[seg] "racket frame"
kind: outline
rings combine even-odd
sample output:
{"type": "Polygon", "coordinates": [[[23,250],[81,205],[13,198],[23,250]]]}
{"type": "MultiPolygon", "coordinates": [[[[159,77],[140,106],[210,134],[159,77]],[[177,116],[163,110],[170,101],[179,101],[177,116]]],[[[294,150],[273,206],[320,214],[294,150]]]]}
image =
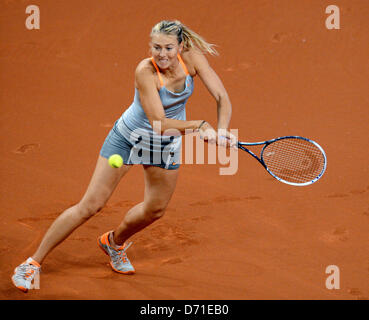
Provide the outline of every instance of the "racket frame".
{"type": "Polygon", "coordinates": [[[261,163],[262,166],[266,169],[269,174],[279,181],[290,185],[297,186],[306,186],[312,184],[321,178],[325,171],[327,166],[327,158],[325,153],[323,149],[319,144],[314,141],[310,139],[299,136],[284,136],[273,139],[269,140],[260,142],[252,142],[254,143],[246,142],[242,142],[238,141],[237,146],[242,150],[247,152],[257,160],[261,163]],[[314,144],[317,148],[321,151],[324,158],[324,165],[322,170],[319,175],[312,180],[304,183],[295,183],[284,180],[274,174],[268,168],[263,159],[263,153],[266,147],[272,143],[284,139],[299,139],[307,141],[314,144]],[[258,145],[264,145],[262,149],[260,154],[260,158],[251,151],[244,146],[256,146],[258,145]]]}

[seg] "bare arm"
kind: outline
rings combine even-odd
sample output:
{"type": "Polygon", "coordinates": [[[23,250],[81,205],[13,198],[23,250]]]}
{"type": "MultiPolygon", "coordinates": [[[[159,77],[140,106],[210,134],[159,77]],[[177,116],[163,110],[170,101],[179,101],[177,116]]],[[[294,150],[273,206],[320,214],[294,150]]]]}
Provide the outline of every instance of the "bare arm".
{"type": "Polygon", "coordinates": [[[214,70],[212,69],[204,55],[199,53],[192,53],[195,69],[202,81],[216,101],[217,105],[217,117],[218,121],[217,125],[218,129],[228,129],[231,117],[232,112],[232,108],[230,100],[226,90],[224,87],[222,82],[214,70]]]}
{"type": "MultiPolygon", "coordinates": [[[[230,100],[228,94],[216,72],[212,69],[204,55],[200,53],[192,53],[192,60],[194,63],[195,69],[197,73],[210,93],[216,101],[217,107],[217,126],[218,130],[217,137],[218,137],[217,142],[219,145],[236,147],[237,143],[237,137],[236,137],[228,131],[230,121],[232,113],[232,108],[230,100]]],[[[203,129],[207,130],[206,125],[203,129]]]]}

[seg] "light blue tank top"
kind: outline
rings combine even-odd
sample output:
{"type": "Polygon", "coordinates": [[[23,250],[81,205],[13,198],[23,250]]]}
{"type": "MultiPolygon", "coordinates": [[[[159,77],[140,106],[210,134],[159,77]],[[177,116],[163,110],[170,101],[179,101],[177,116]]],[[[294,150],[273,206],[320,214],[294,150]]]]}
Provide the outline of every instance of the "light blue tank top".
{"type": "MultiPolygon", "coordinates": [[[[158,92],[164,109],[166,118],[181,120],[186,120],[186,113],[185,106],[187,101],[193,92],[194,86],[194,82],[192,77],[189,73],[179,54],[178,58],[186,74],[185,87],[183,91],[178,93],[168,90],[163,84],[158,92]]],[[[153,131],[153,129],[141,105],[139,92],[137,88],[135,89],[134,101],[126,111],[121,116],[117,123],[118,130],[128,139],[127,135],[133,131],[138,132],[143,131],[149,132],[157,136],[153,131]]],[[[162,82],[161,76],[158,68],[153,59],[152,62],[157,70],[160,81],[162,82]]],[[[166,139],[162,135],[162,139],[166,139]]],[[[179,136],[176,140],[181,138],[179,136]]]]}

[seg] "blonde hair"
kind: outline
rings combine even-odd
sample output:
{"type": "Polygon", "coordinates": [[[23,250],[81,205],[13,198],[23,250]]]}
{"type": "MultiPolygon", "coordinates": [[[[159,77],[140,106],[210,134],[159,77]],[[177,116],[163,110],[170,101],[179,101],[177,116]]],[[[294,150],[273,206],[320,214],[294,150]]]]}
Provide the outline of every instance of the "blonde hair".
{"type": "Polygon", "coordinates": [[[210,44],[204,40],[201,36],[196,33],[177,20],[172,21],[164,20],[158,23],[153,27],[151,33],[151,37],[153,34],[162,33],[168,35],[172,35],[176,36],[179,44],[183,43],[185,49],[196,48],[200,50],[204,53],[208,53],[212,55],[218,55],[218,52],[214,48],[215,44],[210,44]]]}

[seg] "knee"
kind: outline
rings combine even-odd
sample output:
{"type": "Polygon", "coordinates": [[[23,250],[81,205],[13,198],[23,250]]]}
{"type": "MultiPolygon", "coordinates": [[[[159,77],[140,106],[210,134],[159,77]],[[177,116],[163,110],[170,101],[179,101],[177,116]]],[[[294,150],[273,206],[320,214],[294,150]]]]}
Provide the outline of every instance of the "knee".
{"type": "Polygon", "coordinates": [[[160,219],[164,215],[166,208],[166,204],[154,204],[156,205],[147,206],[145,209],[145,214],[146,218],[152,221],[154,221],[160,219]]]}
{"type": "Polygon", "coordinates": [[[102,210],[105,204],[105,203],[98,201],[81,201],[78,205],[77,204],[78,208],[79,215],[82,219],[87,220],[102,210]]]}

